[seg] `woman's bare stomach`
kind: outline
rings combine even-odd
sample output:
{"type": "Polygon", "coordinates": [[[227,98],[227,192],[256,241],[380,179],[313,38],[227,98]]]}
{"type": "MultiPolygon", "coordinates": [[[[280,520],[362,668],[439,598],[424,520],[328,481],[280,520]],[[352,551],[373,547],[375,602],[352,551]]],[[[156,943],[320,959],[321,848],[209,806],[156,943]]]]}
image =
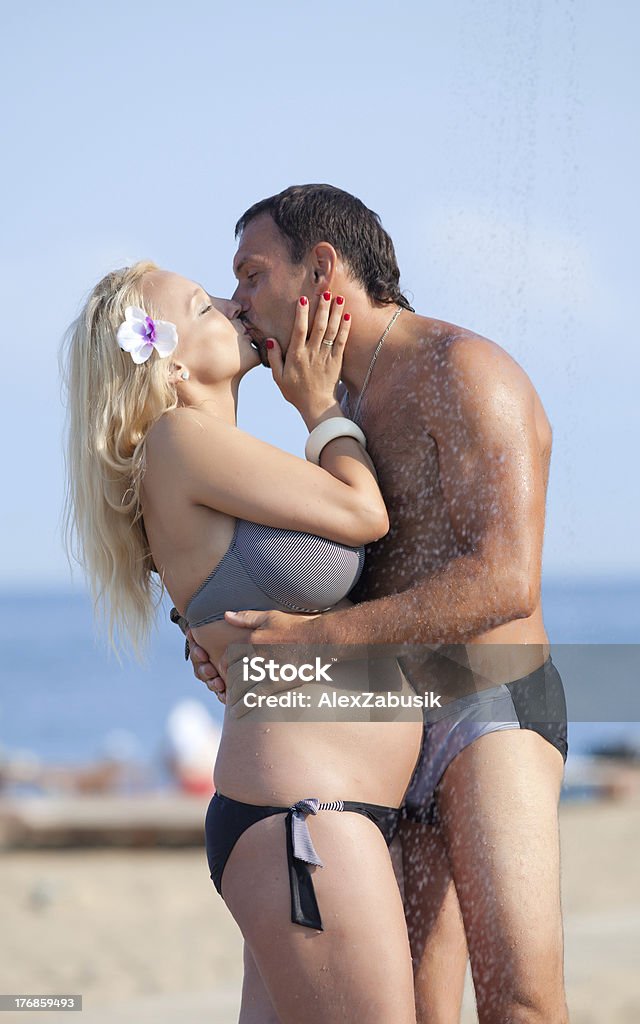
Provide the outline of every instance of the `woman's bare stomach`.
{"type": "Polygon", "coordinates": [[[384,672],[375,671],[375,691],[368,691],[359,671],[361,662],[344,662],[330,673],[336,684],[308,683],[287,692],[301,695],[303,699],[295,710],[257,708],[236,719],[229,711],[234,679],[227,678],[228,699],[222,738],[214,771],[216,787],[220,793],[241,801],[265,805],[290,805],[300,799],[314,797],[323,801],[352,800],[396,807],[401,804],[419,754],[423,728],[421,709],[394,706],[394,698],[403,698],[406,705],[415,694],[393,660],[389,659],[388,692],[384,672]],[[381,697],[385,706],[373,703],[381,697]],[[353,705],[354,696],[363,703],[353,705]]]}

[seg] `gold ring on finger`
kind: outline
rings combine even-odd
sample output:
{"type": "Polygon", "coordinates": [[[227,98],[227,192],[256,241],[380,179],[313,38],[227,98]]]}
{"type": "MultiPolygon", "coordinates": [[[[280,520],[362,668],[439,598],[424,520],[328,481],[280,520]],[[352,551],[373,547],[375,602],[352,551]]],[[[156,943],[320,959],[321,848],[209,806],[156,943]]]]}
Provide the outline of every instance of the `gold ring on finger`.
{"type": "Polygon", "coordinates": [[[334,341],[332,340],[330,341],[324,340],[323,339],[322,344],[326,346],[331,347],[334,345],[334,341]]]}

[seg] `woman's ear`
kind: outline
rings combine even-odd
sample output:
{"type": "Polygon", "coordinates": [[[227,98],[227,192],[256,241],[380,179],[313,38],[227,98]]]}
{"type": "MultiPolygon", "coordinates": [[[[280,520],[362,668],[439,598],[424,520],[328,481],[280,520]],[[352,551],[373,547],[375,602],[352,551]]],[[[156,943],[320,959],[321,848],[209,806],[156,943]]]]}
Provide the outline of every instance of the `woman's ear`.
{"type": "Polygon", "coordinates": [[[320,242],[311,250],[311,258],[313,271],[312,274],[314,284],[316,284],[319,292],[326,290],[331,290],[334,277],[337,269],[338,259],[337,253],[333,246],[327,242],[320,242]]]}
{"type": "Polygon", "coordinates": [[[169,379],[171,384],[176,385],[181,382],[188,381],[190,377],[188,369],[182,363],[174,363],[171,368],[169,379]]]}

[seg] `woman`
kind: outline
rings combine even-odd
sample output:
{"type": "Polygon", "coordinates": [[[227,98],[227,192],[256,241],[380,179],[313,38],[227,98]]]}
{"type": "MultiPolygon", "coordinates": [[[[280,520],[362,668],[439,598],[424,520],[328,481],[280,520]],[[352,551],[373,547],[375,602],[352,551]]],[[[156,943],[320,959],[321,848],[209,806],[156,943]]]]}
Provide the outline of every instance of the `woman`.
{"type": "MultiPolygon", "coordinates": [[[[154,613],[153,569],[200,641],[208,649],[207,623],[216,622],[216,644],[221,644],[219,620],[228,607],[294,606],[302,613],[329,609],[345,596],[362,571],[363,545],[385,534],[389,523],[371,463],[359,439],[359,429],[344,417],[334,397],[351,320],[341,304],[321,295],[310,335],[307,297],[300,297],[287,361],[286,397],[296,405],[310,430],[307,462],[251,437],[236,427],[238,387],[242,377],[260,361],[231,304],[211,297],[195,283],[146,262],[109,275],[98,284],[69,334],[68,523],[97,597],[108,609],[110,627],[126,631],[137,647],[145,638],[154,613]]],[[[207,848],[212,878],[244,934],[247,952],[241,1023],[352,1020],[404,1024],[415,1020],[410,956],[401,900],[386,846],[419,752],[422,724],[410,721],[269,722],[253,712],[236,719],[226,714],[215,774],[218,791],[207,812],[207,848]]],[[[348,685],[354,662],[337,666],[337,687],[348,685]]],[[[389,662],[389,689],[398,687],[398,663],[389,662]]]]}

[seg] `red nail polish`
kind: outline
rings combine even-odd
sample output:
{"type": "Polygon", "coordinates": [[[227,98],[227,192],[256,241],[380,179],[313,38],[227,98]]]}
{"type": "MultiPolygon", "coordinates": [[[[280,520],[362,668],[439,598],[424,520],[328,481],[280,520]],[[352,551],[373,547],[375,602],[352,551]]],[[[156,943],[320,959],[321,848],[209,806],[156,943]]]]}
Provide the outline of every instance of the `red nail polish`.
{"type": "Polygon", "coordinates": [[[344,302],[344,297],[340,296],[339,295],[336,299],[336,304],[338,305],[342,305],[344,302]]]}
{"type": "Polygon", "coordinates": [[[351,318],[351,314],[350,313],[346,313],[344,316],[344,320],[348,322],[351,318]]]}
{"type": "Polygon", "coordinates": [[[329,301],[331,297],[331,295],[330,291],[325,291],[323,294],[323,298],[327,301],[329,301]]]}
{"type": "Polygon", "coordinates": [[[266,345],[267,349],[272,350],[274,347],[274,342],[271,338],[266,340],[266,345]]]}
{"type": "Polygon", "coordinates": [[[299,302],[300,300],[300,305],[304,307],[308,304],[308,300],[306,296],[301,296],[299,302]]]}

